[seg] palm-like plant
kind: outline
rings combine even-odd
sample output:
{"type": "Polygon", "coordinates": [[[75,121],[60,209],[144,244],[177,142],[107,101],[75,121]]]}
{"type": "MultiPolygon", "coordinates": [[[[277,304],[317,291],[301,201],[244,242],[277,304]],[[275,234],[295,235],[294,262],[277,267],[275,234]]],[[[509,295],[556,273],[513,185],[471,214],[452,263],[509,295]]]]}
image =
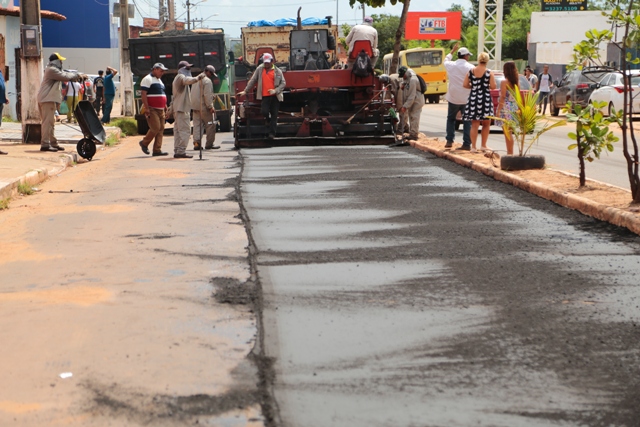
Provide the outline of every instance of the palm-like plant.
{"type": "Polygon", "coordinates": [[[541,135],[551,129],[564,125],[567,122],[564,120],[551,124],[546,119],[543,125],[539,126],[544,116],[537,114],[538,93],[525,92],[523,96],[518,86],[514,88],[508,88],[516,103],[518,110],[511,112],[511,118],[494,118],[502,121],[504,132],[512,137],[518,148],[518,156],[526,156],[532,145],[537,142],[541,135]]]}

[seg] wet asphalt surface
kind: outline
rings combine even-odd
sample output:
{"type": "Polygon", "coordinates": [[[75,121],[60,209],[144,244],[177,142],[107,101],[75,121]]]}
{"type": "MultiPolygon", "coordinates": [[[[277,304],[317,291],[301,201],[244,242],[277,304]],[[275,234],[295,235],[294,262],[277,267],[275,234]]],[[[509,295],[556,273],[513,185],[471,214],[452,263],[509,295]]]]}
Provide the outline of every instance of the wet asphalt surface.
{"type": "Polygon", "coordinates": [[[261,343],[264,359],[273,361],[263,386],[272,395],[270,425],[292,426],[639,426],[640,418],[640,236],[571,211],[451,163],[411,149],[320,147],[243,150],[242,199],[253,244],[253,261],[261,287],[261,343]]]}

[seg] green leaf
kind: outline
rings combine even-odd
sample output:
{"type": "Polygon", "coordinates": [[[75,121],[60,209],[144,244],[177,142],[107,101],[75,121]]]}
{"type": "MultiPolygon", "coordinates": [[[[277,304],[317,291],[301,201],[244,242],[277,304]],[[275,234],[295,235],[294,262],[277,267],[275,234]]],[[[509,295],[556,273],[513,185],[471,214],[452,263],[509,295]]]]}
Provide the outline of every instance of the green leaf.
{"type": "Polygon", "coordinates": [[[577,136],[576,133],[570,132],[569,134],[568,132],[568,137],[573,140],[577,140],[577,136]]]}
{"type": "Polygon", "coordinates": [[[568,146],[568,150],[572,150],[577,148],[579,146],[576,144],[571,144],[568,146]]]}

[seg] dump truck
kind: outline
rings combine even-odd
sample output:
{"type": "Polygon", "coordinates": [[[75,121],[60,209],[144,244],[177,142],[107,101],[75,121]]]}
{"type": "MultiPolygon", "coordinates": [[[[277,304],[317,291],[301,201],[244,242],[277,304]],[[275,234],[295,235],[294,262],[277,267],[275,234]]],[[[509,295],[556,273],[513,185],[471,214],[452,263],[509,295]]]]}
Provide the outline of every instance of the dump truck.
{"type": "MultiPolygon", "coordinates": [[[[337,28],[331,25],[331,18],[327,17],[326,24],[305,26],[300,25],[283,27],[246,27],[242,29],[243,47],[243,57],[234,62],[235,77],[236,111],[234,128],[235,144],[238,148],[292,145],[344,145],[387,144],[394,141],[394,126],[397,121],[393,109],[393,100],[385,96],[385,88],[376,75],[356,76],[351,70],[336,67],[336,50],[337,28]],[[268,138],[268,124],[260,111],[261,100],[257,100],[254,93],[237,96],[246,88],[247,80],[258,65],[264,52],[274,55],[276,66],[283,70],[286,83],[284,101],[280,103],[276,137],[268,138]]],[[[373,50],[368,40],[364,48],[370,56],[373,50]]]]}
{"type": "Polygon", "coordinates": [[[148,130],[148,126],[145,116],[140,113],[142,105],[140,83],[143,77],[149,74],[154,64],[160,62],[168,68],[162,77],[169,104],[172,97],[172,83],[178,71],[177,67],[179,62],[185,60],[193,64],[191,71],[194,77],[202,72],[207,65],[215,66],[217,77],[212,78],[215,95],[214,104],[220,131],[227,132],[231,130],[232,105],[231,101],[224,35],[223,29],[198,29],[196,30],[176,30],[160,32],[143,33],[140,38],[129,39],[131,62],[131,68],[134,75],[139,77],[134,87],[136,112],[135,118],[138,125],[138,133],[145,134],[148,130]]]}

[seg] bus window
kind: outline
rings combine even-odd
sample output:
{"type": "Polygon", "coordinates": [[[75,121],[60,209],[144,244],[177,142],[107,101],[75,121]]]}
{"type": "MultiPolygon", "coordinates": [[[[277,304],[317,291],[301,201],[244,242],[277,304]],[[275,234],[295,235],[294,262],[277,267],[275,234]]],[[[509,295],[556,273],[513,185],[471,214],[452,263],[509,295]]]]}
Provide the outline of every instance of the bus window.
{"type": "Polygon", "coordinates": [[[442,51],[438,50],[434,51],[429,51],[407,52],[406,55],[406,59],[409,68],[419,67],[427,65],[428,66],[436,66],[442,64],[442,51]]]}

